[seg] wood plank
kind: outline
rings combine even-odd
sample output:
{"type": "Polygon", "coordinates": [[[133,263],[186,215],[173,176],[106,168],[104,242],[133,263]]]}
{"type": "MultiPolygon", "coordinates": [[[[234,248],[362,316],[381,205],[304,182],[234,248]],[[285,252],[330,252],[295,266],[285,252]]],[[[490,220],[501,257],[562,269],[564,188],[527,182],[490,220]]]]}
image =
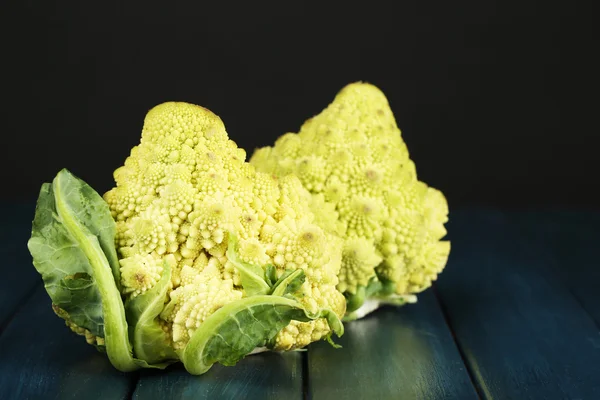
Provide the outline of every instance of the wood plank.
{"type": "Polygon", "coordinates": [[[186,372],[182,365],[178,364],[170,367],[165,371],[143,371],[133,397],[140,400],[187,399],[283,399],[290,400],[303,398],[302,391],[302,353],[297,352],[283,354],[273,353],[267,353],[248,356],[233,367],[225,367],[221,365],[215,365],[206,373],[200,376],[193,376],[186,372]]]}
{"type": "Polygon", "coordinates": [[[31,233],[31,223],[34,213],[34,205],[25,203],[11,203],[1,202],[0,207],[3,217],[0,229],[0,271],[2,279],[0,279],[0,333],[10,318],[32,293],[34,286],[43,282],[33,266],[31,257],[26,246],[31,233]]]}
{"type": "Polygon", "coordinates": [[[73,334],[51,310],[51,302],[43,287],[39,287],[34,295],[19,312],[6,328],[4,333],[0,338],[0,397],[8,399],[55,399],[74,398],[97,399],[127,399],[133,389],[137,374],[124,374],[114,369],[105,355],[98,352],[91,346],[86,343],[84,338],[73,334]]]}
{"type": "Polygon", "coordinates": [[[343,349],[335,349],[325,343],[316,343],[309,346],[308,359],[309,392],[312,399],[417,399],[476,399],[477,396],[433,292],[430,290],[419,295],[419,303],[398,308],[386,307],[363,319],[346,324],[345,335],[338,340],[343,349]]]}
{"type": "Polygon", "coordinates": [[[598,259],[600,240],[600,212],[580,211],[541,211],[543,212],[511,213],[509,216],[512,223],[516,224],[527,243],[540,249],[547,249],[547,252],[540,251],[544,256],[545,262],[556,271],[587,312],[591,315],[600,328],[600,263],[598,259]]]}
{"type": "Polygon", "coordinates": [[[552,250],[529,245],[505,215],[499,212],[480,210],[453,213],[449,226],[453,248],[448,267],[439,280],[437,287],[454,332],[481,393],[487,398],[518,399],[600,399],[600,335],[594,322],[571,294],[559,276],[547,264],[546,255],[552,250]]]}

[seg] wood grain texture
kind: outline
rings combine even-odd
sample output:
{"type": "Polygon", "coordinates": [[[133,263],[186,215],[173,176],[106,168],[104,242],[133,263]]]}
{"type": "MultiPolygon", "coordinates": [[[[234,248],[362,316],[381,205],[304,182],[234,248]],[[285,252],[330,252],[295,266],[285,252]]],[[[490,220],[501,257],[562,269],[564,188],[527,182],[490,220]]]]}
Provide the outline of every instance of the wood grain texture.
{"type": "Polygon", "coordinates": [[[449,264],[439,280],[437,287],[453,330],[483,397],[493,399],[600,399],[600,334],[592,319],[570,292],[563,280],[548,264],[548,254],[553,254],[553,249],[533,245],[523,238],[518,229],[503,213],[485,210],[453,213],[449,227],[453,247],[449,264]]]}
{"type": "Polygon", "coordinates": [[[476,394],[450,332],[447,327],[433,292],[429,291],[419,295],[419,303],[398,308],[385,307],[362,319],[347,324],[344,336],[338,341],[343,349],[335,349],[325,343],[310,344],[308,355],[309,394],[313,400],[329,399],[477,399],[476,394]]]}
{"type": "Polygon", "coordinates": [[[524,241],[536,248],[536,252],[544,258],[544,262],[556,272],[585,309],[594,319],[600,328],[600,262],[598,258],[600,253],[600,212],[546,211],[544,212],[528,212],[512,213],[508,215],[511,223],[518,227],[524,241]]]}
{"type": "Polygon", "coordinates": [[[482,398],[509,399],[600,399],[600,269],[596,254],[600,244],[600,214],[585,212],[539,212],[505,213],[489,210],[453,212],[448,226],[453,245],[449,265],[436,284],[436,290],[453,332],[446,326],[433,290],[419,295],[419,303],[396,309],[384,308],[363,320],[346,325],[346,334],[339,341],[345,348],[337,350],[324,343],[311,344],[308,353],[265,354],[248,357],[234,367],[215,366],[204,376],[191,376],[179,365],[166,370],[124,374],[114,370],[107,358],[74,334],[52,312],[49,299],[33,266],[26,245],[30,232],[34,205],[0,203],[5,216],[0,231],[0,253],[2,257],[0,287],[0,330],[0,399],[128,398],[145,399],[301,399],[305,393],[313,399],[377,398],[473,399],[477,397],[451,334],[455,336],[482,398]],[[303,372],[303,357],[308,368],[303,372]]]}
{"type": "Polygon", "coordinates": [[[281,399],[289,400],[302,399],[302,353],[297,352],[283,354],[273,353],[258,354],[246,357],[233,367],[225,367],[221,365],[214,365],[206,374],[199,376],[193,376],[186,372],[181,364],[175,365],[163,372],[157,371],[143,371],[134,394],[133,398],[138,400],[191,399],[281,399]]]}
{"type": "Polygon", "coordinates": [[[4,326],[31,293],[35,285],[40,284],[42,281],[32,264],[32,259],[27,248],[27,242],[31,233],[31,222],[33,218],[35,208],[33,204],[8,203],[0,202],[0,210],[2,214],[2,223],[0,231],[0,258],[1,262],[0,269],[1,274],[0,285],[0,336],[4,326]]]}
{"type": "Polygon", "coordinates": [[[55,315],[51,309],[50,299],[43,288],[39,287],[34,295],[9,324],[0,339],[0,399],[128,399],[132,390],[136,374],[123,374],[113,368],[105,354],[101,354],[85,342],[84,338],[76,335],[67,328],[62,320],[55,315]]]}

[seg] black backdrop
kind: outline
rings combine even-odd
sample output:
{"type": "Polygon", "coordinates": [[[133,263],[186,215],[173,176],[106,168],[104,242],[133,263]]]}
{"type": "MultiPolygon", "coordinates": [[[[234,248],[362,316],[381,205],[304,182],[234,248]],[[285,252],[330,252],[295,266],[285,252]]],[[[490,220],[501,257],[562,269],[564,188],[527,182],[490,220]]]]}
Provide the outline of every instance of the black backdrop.
{"type": "Polygon", "coordinates": [[[597,111],[596,66],[593,61],[598,49],[592,38],[592,3],[570,2],[444,1],[414,1],[306,4],[301,2],[190,2],[159,7],[151,1],[110,6],[105,2],[4,1],[0,7],[0,29],[2,77],[2,153],[0,168],[3,198],[34,199],[41,182],[50,180],[59,169],[66,166],[101,192],[112,186],[112,171],[121,164],[139,139],[144,113],[154,105],[171,99],[205,105],[223,118],[231,138],[251,154],[252,148],[272,143],[282,132],[297,131],[302,121],[324,108],[344,84],[359,80],[375,83],[386,93],[422,179],[447,193],[451,206],[486,205],[509,207],[566,206],[599,207],[597,149],[592,143],[598,131],[594,116],[597,111]]]}

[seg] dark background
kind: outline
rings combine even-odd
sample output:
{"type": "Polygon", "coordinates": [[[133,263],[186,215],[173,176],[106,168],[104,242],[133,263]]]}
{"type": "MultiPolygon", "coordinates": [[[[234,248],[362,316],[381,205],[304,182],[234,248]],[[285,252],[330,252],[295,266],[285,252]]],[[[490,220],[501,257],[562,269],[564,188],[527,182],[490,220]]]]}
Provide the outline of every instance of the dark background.
{"type": "Polygon", "coordinates": [[[445,191],[452,207],[479,205],[507,207],[566,207],[599,208],[597,148],[593,143],[597,134],[596,44],[592,38],[592,2],[416,1],[305,4],[301,2],[208,2],[170,3],[166,8],[146,2],[113,5],[103,2],[67,2],[35,1],[3,2],[0,6],[0,52],[3,103],[0,129],[3,143],[0,170],[4,199],[34,199],[42,182],[51,180],[59,169],[66,166],[102,193],[112,186],[112,171],[122,164],[132,146],[138,143],[145,112],[156,104],[170,100],[187,101],[207,107],[223,118],[231,138],[250,154],[255,147],[271,144],[281,133],[298,130],[302,122],[325,107],[345,84],[362,79],[378,85],[387,95],[422,180],[445,191]]]}

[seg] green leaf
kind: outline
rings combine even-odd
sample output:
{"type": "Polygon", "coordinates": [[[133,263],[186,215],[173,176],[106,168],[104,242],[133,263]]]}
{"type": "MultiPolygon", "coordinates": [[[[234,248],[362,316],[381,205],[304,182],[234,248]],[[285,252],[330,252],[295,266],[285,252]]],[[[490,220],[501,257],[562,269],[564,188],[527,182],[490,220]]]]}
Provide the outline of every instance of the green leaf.
{"type": "Polygon", "coordinates": [[[345,294],[347,301],[347,309],[346,314],[343,318],[344,323],[362,318],[384,305],[391,305],[400,306],[409,303],[414,303],[418,300],[415,294],[406,294],[402,295],[395,293],[395,282],[379,277],[374,277],[369,282],[367,287],[359,287],[355,295],[345,294]]]}
{"type": "Polygon", "coordinates": [[[331,332],[326,338],[328,342],[337,348],[341,347],[333,343],[331,339],[332,333],[336,333],[336,336],[341,337],[344,333],[344,327],[342,321],[335,312],[330,309],[325,308],[313,314],[309,314],[309,320],[312,320],[320,318],[324,318],[326,319],[331,330],[331,332]]]}
{"type": "Polygon", "coordinates": [[[344,347],[334,342],[332,338],[332,332],[325,337],[325,339],[330,345],[336,349],[339,349],[344,347]]]}
{"type": "Polygon", "coordinates": [[[33,257],[33,264],[41,275],[48,293],[54,303],[68,314],[71,322],[90,331],[95,335],[104,338],[107,354],[112,364],[121,371],[131,371],[139,368],[133,357],[127,333],[127,325],[124,308],[120,293],[115,282],[115,268],[109,260],[117,256],[114,247],[114,225],[108,207],[100,195],[84,182],[64,169],[57,174],[52,184],[44,184],[41,189],[32,228],[32,235],[28,243],[28,247],[33,257]],[[103,244],[107,249],[109,257],[104,253],[103,244]]]}
{"type": "Polygon", "coordinates": [[[347,305],[346,314],[344,317],[345,322],[361,318],[369,312],[364,310],[377,309],[380,304],[391,304],[400,305],[406,303],[406,297],[395,295],[395,284],[391,281],[377,276],[371,278],[367,286],[359,286],[355,294],[345,293],[347,305]],[[373,306],[374,302],[378,304],[377,306],[373,306]]]}
{"type": "Polygon", "coordinates": [[[86,329],[97,336],[104,337],[104,323],[102,313],[100,293],[92,277],[93,271],[88,259],[83,251],[78,245],[76,240],[62,224],[56,210],[53,189],[51,183],[44,183],[41,188],[33,223],[32,236],[28,243],[28,247],[33,257],[33,264],[41,275],[46,289],[54,304],[66,311],[73,323],[86,329]]]}
{"type": "Polygon", "coordinates": [[[277,273],[276,268],[272,265],[268,265],[265,272],[266,279],[269,286],[273,287],[277,281],[277,273]]]}
{"type": "Polygon", "coordinates": [[[135,358],[145,361],[147,364],[141,366],[150,367],[163,368],[173,362],[179,361],[177,355],[169,344],[169,340],[166,334],[158,322],[158,317],[164,307],[171,276],[171,266],[165,260],[161,278],[153,288],[133,298],[130,298],[125,304],[125,309],[127,320],[129,323],[129,334],[130,340],[133,344],[135,358]]]}
{"type": "Polygon", "coordinates": [[[193,335],[181,354],[181,358],[188,372],[197,375],[205,373],[216,362],[229,366],[234,365],[257,347],[262,347],[279,333],[292,320],[304,322],[326,317],[331,327],[339,337],[343,334],[343,326],[337,315],[333,311],[325,309],[317,313],[310,313],[299,303],[294,300],[279,296],[265,295],[258,295],[241,299],[228,304],[221,308],[206,319],[197,331],[193,335]]]}
{"type": "Polygon", "coordinates": [[[385,290],[388,290],[389,286],[392,286],[392,290],[395,290],[395,286],[393,282],[389,281],[386,281],[386,287],[378,277],[374,277],[370,279],[370,280],[365,290],[365,296],[368,298],[377,295],[385,290]]]}
{"type": "Polygon", "coordinates": [[[237,253],[238,240],[236,235],[229,233],[229,242],[227,252],[226,254],[228,259],[240,273],[241,282],[246,296],[263,295],[269,293],[270,289],[270,285],[266,282],[265,272],[262,267],[247,263],[240,259],[237,253]]]}
{"type": "Polygon", "coordinates": [[[93,235],[97,237],[101,248],[111,268],[117,288],[120,292],[121,288],[120,267],[115,245],[116,225],[113,219],[108,205],[97,192],[83,181],[75,177],[68,170],[64,169],[56,175],[55,182],[59,184],[61,189],[61,199],[66,210],[93,235]]]}
{"type": "Polygon", "coordinates": [[[304,271],[301,269],[297,269],[294,271],[286,271],[282,276],[276,283],[273,288],[271,294],[277,296],[283,296],[288,294],[292,294],[298,291],[304,282],[306,277],[304,271]]]}
{"type": "Polygon", "coordinates": [[[382,284],[381,288],[377,293],[373,293],[374,296],[385,297],[391,296],[395,294],[396,290],[396,286],[394,282],[389,280],[381,280],[382,284]]]}
{"type": "Polygon", "coordinates": [[[358,309],[362,306],[365,301],[366,297],[366,288],[363,286],[359,286],[354,294],[348,293],[344,293],[346,300],[346,313],[350,313],[358,309]]]}

